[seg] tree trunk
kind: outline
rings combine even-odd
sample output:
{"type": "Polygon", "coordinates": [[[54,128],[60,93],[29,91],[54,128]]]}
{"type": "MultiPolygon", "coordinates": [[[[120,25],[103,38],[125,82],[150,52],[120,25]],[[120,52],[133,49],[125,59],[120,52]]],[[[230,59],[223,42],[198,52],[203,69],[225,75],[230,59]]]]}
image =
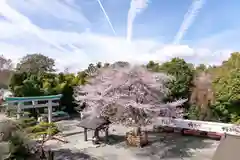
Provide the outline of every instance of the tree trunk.
{"type": "Polygon", "coordinates": [[[203,104],[200,111],[200,115],[199,120],[204,121],[210,120],[212,115],[211,112],[211,110],[209,106],[203,106],[203,104]]]}
{"type": "Polygon", "coordinates": [[[54,160],[54,152],[52,151],[48,151],[48,160],[54,160]]]}
{"type": "Polygon", "coordinates": [[[137,137],[138,136],[141,134],[141,126],[137,126],[134,131],[134,133],[137,137]]]}
{"type": "Polygon", "coordinates": [[[208,107],[206,112],[206,116],[204,120],[207,121],[211,120],[212,116],[212,113],[210,107],[208,107]]]}
{"type": "Polygon", "coordinates": [[[200,110],[199,120],[201,121],[205,121],[204,120],[206,116],[206,106],[201,105],[200,110]]]}

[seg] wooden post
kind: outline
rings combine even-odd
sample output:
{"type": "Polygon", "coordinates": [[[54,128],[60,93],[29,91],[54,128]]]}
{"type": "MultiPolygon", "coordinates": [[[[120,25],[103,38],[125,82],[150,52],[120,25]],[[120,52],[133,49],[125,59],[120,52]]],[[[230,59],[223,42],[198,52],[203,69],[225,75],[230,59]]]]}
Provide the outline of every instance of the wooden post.
{"type": "Polygon", "coordinates": [[[12,106],[14,105],[11,103],[7,103],[5,113],[8,115],[6,116],[10,116],[10,108],[14,108],[12,106]]]}
{"type": "Polygon", "coordinates": [[[20,119],[21,115],[21,110],[22,102],[18,102],[17,109],[17,119],[20,119]]]}
{"type": "Polygon", "coordinates": [[[32,106],[34,113],[34,118],[37,119],[38,119],[38,117],[36,107],[35,101],[30,101],[32,102],[32,106]]]}
{"type": "Polygon", "coordinates": [[[32,101],[33,108],[35,108],[35,101],[32,101]]]}
{"type": "Polygon", "coordinates": [[[32,104],[35,109],[38,105],[38,101],[34,101],[36,100],[32,101],[32,104]]]}
{"type": "Polygon", "coordinates": [[[109,142],[108,141],[108,136],[109,134],[108,129],[108,125],[105,130],[105,143],[109,142]]]}
{"type": "Polygon", "coordinates": [[[11,103],[7,103],[5,111],[6,112],[10,111],[9,110],[9,106],[13,104],[11,103]]]}
{"type": "Polygon", "coordinates": [[[36,111],[37,116],[37,120],[39,116],[40,118],[40,114],[38,106],[38,101],[33,101],[34,103],[34,107],[36,111]],[[37,110],[37,108],[38,108],[38,109],[37,110]]]}
{"type": "Polygon", "coordinates": [[[87,128],[84,128],[84,141],[87,141],[87,128]]]}
{"type": "MultiPolygon", "coordinates": [[[[48,123],[51,123],[52,121],[52,100],[48,100],[48,123]]],[[[48,138],[51,139],[52,137],[52,135],[50,133],[50,126],[48,129],[48,138]]]]}
{"type": "Polygon", "coordinates": [[[94,138],[95,136],[98,140],[99,136],[99,129],[98,128],[94,130],[94,138]]]}
{"type": "Polygon", "coordinates": [[[50,150],[48,152],[48,160],[54,160],[54,152],[50,150]]]}
{"type": "Polygon", "coordinates": [[[48,122],[51,123],[52,121],[52,100],[48,100],[48,122]]]}

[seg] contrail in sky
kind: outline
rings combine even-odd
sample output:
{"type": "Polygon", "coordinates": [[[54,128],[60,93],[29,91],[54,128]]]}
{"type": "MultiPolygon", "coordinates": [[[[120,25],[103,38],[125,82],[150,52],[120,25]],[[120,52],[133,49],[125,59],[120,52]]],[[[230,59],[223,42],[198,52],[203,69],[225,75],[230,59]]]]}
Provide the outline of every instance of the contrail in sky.
{"type": "Polygon", "coordinates": [[[39,38],[49,44],[50,44],[56,48],[64,52],[68,52],[67,50],[56,43],[52,41],[47,38],[47,34],[46,36],[39,27],[32,24],[30,20],[26,17],[12,8],[8,5],[6,0],[0,0],[0,14],[8,20],[12,22],[13,24],[18,26],[19,28],[34,34],[39,38]]]}
{"type": "Polygon", "coordinates": [[[135,18],[138,13],[142,13],[140,12],[148,6],[148,4],[149,0],[131,0],[130,8],[128,12],[127,28],[127,41],[129,41],[130,42],[132,37],[133,23],[135,18]]]}
{"type": "Polygon", "coordinates": [[[184,19],[181,25],[179,30],[176,35],[174,39],[173,44],[179,44],[179,43],[183,37],[184,35],[187,31],[194,21],[199,12],[200,9],[202,8],[205,1],[206,0],[193,0],[193,1],[190,7],[187,12],[184,16],[184,19]]]}
{"type": "Polygon", "coordinates": [[[97,0],[100,6],[100,7],[102,10],[111,28],[114,34],[115,35],[116,35],[116,31],[115,31],[111,22],[102,4],[100,0],[97,0]]]}

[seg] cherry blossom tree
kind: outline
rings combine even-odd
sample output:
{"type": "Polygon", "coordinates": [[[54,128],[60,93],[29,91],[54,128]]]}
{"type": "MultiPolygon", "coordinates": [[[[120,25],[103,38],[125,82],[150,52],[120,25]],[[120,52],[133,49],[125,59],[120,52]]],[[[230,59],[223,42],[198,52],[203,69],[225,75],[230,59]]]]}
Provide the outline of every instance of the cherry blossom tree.
{"type": "Polygon", "coordinates": [[[82,104],[80,103],[85,102],[86,106],[82,114],[93,117],[100,116],[109,118],[110,122],[119,123],[130,126],[139,126],[146,125],[155,121],[158,116],[177,117],[179,116],[176,111],[176,107],[181,105],[188,100],[184,99],[169,103],[164,103],[164,100],[169,93],[169,89],[167,87],[167,83],[175,78],[162,73],[154,73],[150,71],[145,68],[139,66],[121,65],[114,64],[106,68],[102,68],[95,72],[95,75],[89,79],[88,84],[81,86],[76,87],[74,96],[77,103],[82,104]]]}

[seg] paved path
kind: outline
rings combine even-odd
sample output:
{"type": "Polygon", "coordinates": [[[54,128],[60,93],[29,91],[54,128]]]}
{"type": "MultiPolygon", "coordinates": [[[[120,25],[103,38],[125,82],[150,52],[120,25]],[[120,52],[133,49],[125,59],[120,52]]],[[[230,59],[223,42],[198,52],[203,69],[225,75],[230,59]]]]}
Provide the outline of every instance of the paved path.
{"type": "MultiPolygon", "coordinates": [[[[165,134],[149,134],[149,139],[151,144],[141,149],[137,148],[131,148],[125,145],[124,136],[126,132],[126,128],[119,126],[112,126],[110,129],[110,143],[107,145],[98,146],[94,146],[90,140],[86,142],[84,141],[83,130],[75,125],[79,122],[75,120],[70,120],[68,121],[63,121],[58,123],[61,129],[66,136],[65,138],[71,143],[66,144],[54,143],[49,142],[48,146],[57,150],[61,150],[58,156],[67,160],[67,156],[72,158],[68,158],[74,160],[80,159],[83,157],[86,159],[94,159],[93,157],[103,160],[120,160],[124,159],[129,160],[211,160],[219,141],[212,140],[195,137],[183,136],[176,134],[165,134]],[[74,154],[77,157],[74,159],[73,157],[74,154]]],[[[90,132],[88,136],[91,137],[92,133],[90,132]]]]}
{"type": "Polygon", "coordinates": [[[6,120],[11,118],[7,117],[4,113],[0,113],[0,121],[6,120]]]}

